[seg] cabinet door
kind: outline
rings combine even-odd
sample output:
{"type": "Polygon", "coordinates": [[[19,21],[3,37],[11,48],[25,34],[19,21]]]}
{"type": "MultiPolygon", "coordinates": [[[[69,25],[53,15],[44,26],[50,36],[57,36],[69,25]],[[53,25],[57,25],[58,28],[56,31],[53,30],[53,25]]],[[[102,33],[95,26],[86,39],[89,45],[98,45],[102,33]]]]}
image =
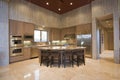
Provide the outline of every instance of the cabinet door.
{"type": "Polygon", "coordinates": [[[16,31],[17,31],[16,34],[19,35],[23,35],[23,29],[24,25],[23,27],[23,22],[17,21],[16,24],[17,24],[16,28],[17,26],[16,31]]]}
{"type": "Polygon", "coordinates": [[[24,23],[24,35],[34,35],[34,25],[30,23],[24,23]]]}
{"type": "Polygon", "coordinates": [[[60,29],[52,28],[51,32],[52,34],[51,33],[52,37],[52,40],[60,40],[61,38],[60,39],[61,34],[60,33],[60,29]]]}
{"type": "Polygon", "coordinates": [[[18,36],[22,36],[23,34],[23,22],[12,20],[10,20],[10,35],[18,36]]]}
{"type": "Polygon", "coordinates": [[[75,34],[75,27],[70,27],[69,29],[68,27],[67,34],[75,34]]]}
{"type": "Polygon", "coordinates": [[[9,21],[10,27],[10,35],[16,35],[16,26],[17,26],[15,21],[11,20],[9,21]]]}
{"type": "Polygon", "coordinates": [[[24,59],[24,56],[14,56],[10,57],[10,63],[20,61],[24,59]]]}
{"type": "Polygon", "coordinates": [[[90,34],[92,31],[92,24],[90,23],[86,24],[83,24],[76,27],[76,34],[90,34]]]}
{"type": "Polygon", "coordinates": [[[32,48],[31,57],[31,58],[38,57],[38,56],[40,52],[38,48],[32,48]]]}
{"type": "Polygon", "coordinates": [[[61,29],[61,40],[65,40],[64,39],[65,34],[67,34],[67,29],[65,28],[63,29],[61,29]]]}
{"type": "Polygon", "coordinates": [[[30,59],[31,53],[31,48],[24,48],[24,59],[30,59]]]}

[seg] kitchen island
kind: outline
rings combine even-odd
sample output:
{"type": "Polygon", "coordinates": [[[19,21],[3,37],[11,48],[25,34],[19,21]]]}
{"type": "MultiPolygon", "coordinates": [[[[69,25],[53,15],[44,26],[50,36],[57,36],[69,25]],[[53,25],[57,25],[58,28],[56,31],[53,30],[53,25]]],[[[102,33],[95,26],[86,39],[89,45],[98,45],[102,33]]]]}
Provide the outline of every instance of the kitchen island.
{"type": "MultiPolygon", "coordinates": [[[[69,53],[69,58],[71,56],[71,61],[74,60],[74,55],[76,55],[76,56],[79,59],[79,57],[81,57],[82,56],[82,59],[81,59],[85,65],[85,58],[84,59],[85,49],[86,47],[64,47],[64,46],[49,46],[49,47],[39,47],[38,49],[40,50],[40,54],[39,54],[39,61],[41,63],[41,61],[43,59],[43,56],[42,55],[44,55],[44,54],[47,53],[48,55],[47,59],[51,60],[51,56],[49,56],[55,52],[55,54],[53,55],[60,54],[60,57],[59,58],[60,58],[60,64],[63,64],[64,62],[63,62],[64,60],[63,59],[65,57],[65,55],[69,53]],[[43,52],[43,51],[45,51],[43,52]],[[78,51],[80,51],[78,52],[78,51]],[[44,53],[44,52],[46,52],[44,53]],[[79,53],[79,55],[78,54],[79,53]],[[80,55],[82,55],[80,56],[80,55]]],[[[76,60],[76,62],[79,62],[76,60]]],[[[68,56],[68,55],[67,55],[68,56]]],[[[49,62],[50,62],[50,61],[49,62]]]]}

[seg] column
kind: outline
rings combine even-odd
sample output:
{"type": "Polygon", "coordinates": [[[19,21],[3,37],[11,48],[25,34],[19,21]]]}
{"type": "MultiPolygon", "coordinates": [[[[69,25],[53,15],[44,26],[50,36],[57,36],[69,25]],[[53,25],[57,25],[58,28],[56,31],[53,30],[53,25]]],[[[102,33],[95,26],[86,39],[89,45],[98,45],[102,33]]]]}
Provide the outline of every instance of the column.
{"type": "Polygon", "coordinates": [[[9,64],[9,33],[8,20],[8,4],[7,0],[0,0],[0,66],[5,66],[9,64]]]}

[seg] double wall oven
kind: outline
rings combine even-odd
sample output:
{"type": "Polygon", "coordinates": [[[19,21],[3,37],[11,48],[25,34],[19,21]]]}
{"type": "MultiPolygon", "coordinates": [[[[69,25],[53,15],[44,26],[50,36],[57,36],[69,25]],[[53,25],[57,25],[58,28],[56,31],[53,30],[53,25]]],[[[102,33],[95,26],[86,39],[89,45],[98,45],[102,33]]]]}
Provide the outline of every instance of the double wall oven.
{"type": "Polygon", "coordinates": [[[10,56],[18,56],[23,55],[23,41],[22,36],[10,36],[10,56]]]}

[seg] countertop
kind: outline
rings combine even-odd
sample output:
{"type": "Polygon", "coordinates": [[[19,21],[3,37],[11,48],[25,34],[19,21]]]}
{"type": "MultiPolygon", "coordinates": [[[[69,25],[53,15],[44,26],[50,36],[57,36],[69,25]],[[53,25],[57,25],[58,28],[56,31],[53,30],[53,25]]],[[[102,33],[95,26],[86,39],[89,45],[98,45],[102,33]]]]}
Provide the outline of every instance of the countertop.
{"type": "Polygon", "coordinates": [[[33,48],[44,47],[48,47],[50,45],[30,45],[28,46],[24,46],[24,48],[33,48]]]}
{"type": "Polygon", "coordinates": [[[80,49],[85,49],[87,47],[70,47],[58,46],[52,46],[48,47],[40,47],[37,49],[44,50],[42,49],[47,50],[67,50],[80,49]]]}

